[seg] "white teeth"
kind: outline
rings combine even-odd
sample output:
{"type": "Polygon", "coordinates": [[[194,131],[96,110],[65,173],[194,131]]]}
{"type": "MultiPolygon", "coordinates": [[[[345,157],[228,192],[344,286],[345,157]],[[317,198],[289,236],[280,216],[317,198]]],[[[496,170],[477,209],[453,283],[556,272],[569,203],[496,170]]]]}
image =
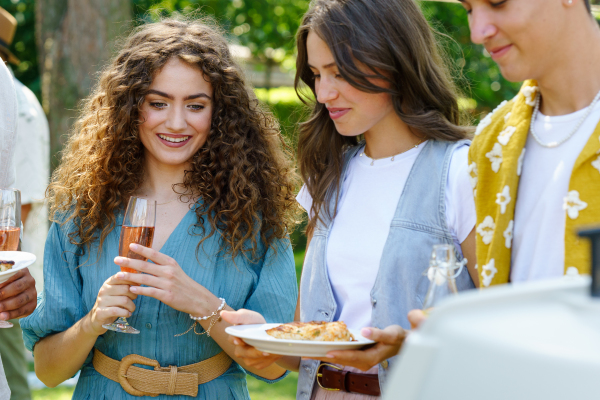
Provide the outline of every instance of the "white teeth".
{"type": "Polygon", "coordinates": [[[179,143],[185,141],[189,139],[189,136],[182,137],[178,138],[174,138],[163,135],[158,135],[161,139],[174,143],[179,143]]]}

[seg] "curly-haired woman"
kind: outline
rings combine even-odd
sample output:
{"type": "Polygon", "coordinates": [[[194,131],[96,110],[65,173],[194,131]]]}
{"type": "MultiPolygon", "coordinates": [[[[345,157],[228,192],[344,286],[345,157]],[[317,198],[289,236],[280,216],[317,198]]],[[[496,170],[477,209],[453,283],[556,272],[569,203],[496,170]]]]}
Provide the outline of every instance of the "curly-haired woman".
{"type": "Polygon", "coordinates": [[[228,324],[218,318],[220,309],[249,308],[274,321],[291,320],[296,306],[297,291],[293,257],[287,234],[296,220],[294,192],[296,185],[291,159],[273,116],[262,110],[247,88],[220,32],[198,21],[167,20],[138,28],[103,73],[96,88],[86,102],[48,191],[54,219],[46,245],[44,265],[45,290],[37,310],[23,324],[27,346],[34,351],[36,373],[44,383],[53,387],[82,370],[73,399],[129,399],[136,395],[157,395],[161,398],[248,399],[244,370],[268,381],[278,380],[286,371],[277,365],[258,371],[237,359],[224,331],[228,324]],[[124,208],[132,195],[158,202],[155,234],[151,249],[135,245],[130,248],[154,263],[117,257],[124,208]],[[131,325],[142,330],[139,336],[108,331],[101,326],[119,317],[128,317],[131,325]],[[121,265],[133,268],[145,274],[116,273],[121,265]],[[130,363],[165,366],[154,369],[130,367],[130,363]]]}
{"type": "MultiPolygon", "coordinates": [[[[340,320],[378,343],[365,350],[331,352],[320,361],[293,357],[267,356],[237,339],[237,354],[255,367],[270,367],[274,361],[291,370],[300,370],[297,399],[361,399],[379,395],[388,369],[395,361],[409,325],[407,315],[410,310],[422,308],[428,285],[426,273],[433,244],[444,243],[454,245],[458,259],[467,256],[469,273],[465,271],[457,277],[457,288],[463,290],[475,287],[471,277],[475,277],[475,211],[468,171],[468,130],[462,126],[456,91],[428,23],[413,0],[316,0],[305,16],[297,36],[298,53],[296,82],[297,90],[307,86],[316,99],[311,117],[301,127],[298,147],[300,171],[306,184],[297,199],[310,216],[308,227],[310,240],[303,267],[300,296],[300,321],[340,320]]],[[[263,321],[255,312],[239,311],[222,315],[231,323],[257,323],[263,321]]]]}

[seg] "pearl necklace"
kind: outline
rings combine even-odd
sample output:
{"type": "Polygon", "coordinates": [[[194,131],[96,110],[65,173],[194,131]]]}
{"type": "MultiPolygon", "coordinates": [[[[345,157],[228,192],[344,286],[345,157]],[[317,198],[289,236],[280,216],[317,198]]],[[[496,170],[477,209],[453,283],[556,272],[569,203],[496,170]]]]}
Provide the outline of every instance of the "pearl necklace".
{"type": "MultiPolygon", "coordinates": [[[[412,149],[416,148],[426,140],[424,139],[420,141],[420,142],[413,146],[393,156],[392,156],[390,161],[394,161],[395,157],[400,155],[412,149]]],[[[370,159],[371,159],[370,167],[374,165],[374,161],[382,160],[383,159],[387,158],[389,157],[375,158],[371,158],[365,153],[366,145],[362,153],[358,156],[362,157],[363,155],[370,159]]]]}
{"type": "Polygon", "coordinates": [[[591,113],[594,109],[596,104],[600,99],[600,90],[595,97],[585,113],[574,128],[569,135],[557,142],[553,142],[547,143],[542,142],[535,131],[534,124],[535,121],[539,112],[539,108],[541,96],[539,91],[537,92],[535,101],[534,110],[531,118],[530,127],[530,131],[532,136],[537,143],[542,146],[548,148],[554,148],[559,146],[571,138],[575,134],[591,113]]]}

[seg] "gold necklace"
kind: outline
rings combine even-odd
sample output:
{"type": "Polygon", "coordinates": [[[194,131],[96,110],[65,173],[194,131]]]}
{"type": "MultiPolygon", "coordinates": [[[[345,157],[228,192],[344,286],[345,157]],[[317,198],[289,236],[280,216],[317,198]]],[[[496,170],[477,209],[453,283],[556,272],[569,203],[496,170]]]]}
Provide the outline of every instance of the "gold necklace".
{"type": "Polygon", "coordinates": [[[157,206],[164,205],[168,204],[178,199],[171,199],[173,200],[163,203],[158,203],[156,204],[157,206]]]}
{"type": "MultiPolygon", "coordinates": [[[[366,154],[366,145],[362,153],[361,152],[360,157],[365,156],[370,159],[371,159],[371,161],[370,165],[373,166],[375,161],[384,159],[389,157],[375,158],[373,158],[366,154]]],[[[412,149],[416,148],[426,140],[424,139],[420,141],[420,142],[413,146],[399,153],[394,155],[391,157],[391,161],[394,161],[395,157],[400,155],[412,149]]]]}
{"type": "MultiPolygon", "coordinates": [[[[179,198],[176,198],[164,203],[156,203],[156,206],[165,205],[170,203],[178,199],[179,198]]],[[[147,197],[140,196],[139,197],[147,199],[148,201],[152,201],[146,198],[147,197]]]]}

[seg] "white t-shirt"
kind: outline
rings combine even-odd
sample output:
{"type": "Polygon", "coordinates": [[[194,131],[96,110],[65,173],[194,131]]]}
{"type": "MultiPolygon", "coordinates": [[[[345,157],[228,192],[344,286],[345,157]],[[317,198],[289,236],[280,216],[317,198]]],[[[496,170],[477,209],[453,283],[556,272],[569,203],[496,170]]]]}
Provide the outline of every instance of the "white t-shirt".
{"type": "MultiPolygon", "coordinates": [[[[342,320],[351,328],[357,329],[371,325],[371,311],[370,292],[375,282],[380,262],[392,219],[412,166],[425,144],[390,159],[377,160],[372,167],[370,158],[361,155],[362,149],[350,162],[346,179],[342,184],[343,194],[338,205],[338,211],[329,236],[327,251],[327,262],[328,274],[338,308],[334,320],[342,320]]],[[[476,220],[473,196],[468,171],[468,145],[456,149],[451,160],[445,197],[447,223],[459,252],[460,246],[475,226],[476,220]]],[[[304,186],[296,198],[303,208],[309,212],[313,201],[304,186]]]]}
{"type": "Polygon", "coordinates": [[[47,119],[39,102],[32,91],[15,79],[15,85],[18,107],[17,139],[15,149],[16,180],[13,186],[21,191],[21,204],[31,204],[32,207],[24,224],[22,250],[36,254],[36,262],[28,268],[36,282],[36,288],[39,294],[43,291],[43,261],[44,247],[48,230],[48,213],[44,198],[49,179],[50,158],[49,129],[47,119]]]}
{"type": "MultiPolygon", "coordinates": [[[[600,103],[599,102],[574,136],[556,148],[541,147],[530,134],[527,139],[515,210],[511,278],[511,282],[519,282],[561,277],[564,273],[566,212],[563,208],[564,199],[567,195],[571,176],[574,164],[600,120],[600,103]]],[[[587,108],[568,115],[550,117],[539,113],[534,123],[536,132],[543,143],[561,140],[571,132],[586,112],[587,108]]]]}

